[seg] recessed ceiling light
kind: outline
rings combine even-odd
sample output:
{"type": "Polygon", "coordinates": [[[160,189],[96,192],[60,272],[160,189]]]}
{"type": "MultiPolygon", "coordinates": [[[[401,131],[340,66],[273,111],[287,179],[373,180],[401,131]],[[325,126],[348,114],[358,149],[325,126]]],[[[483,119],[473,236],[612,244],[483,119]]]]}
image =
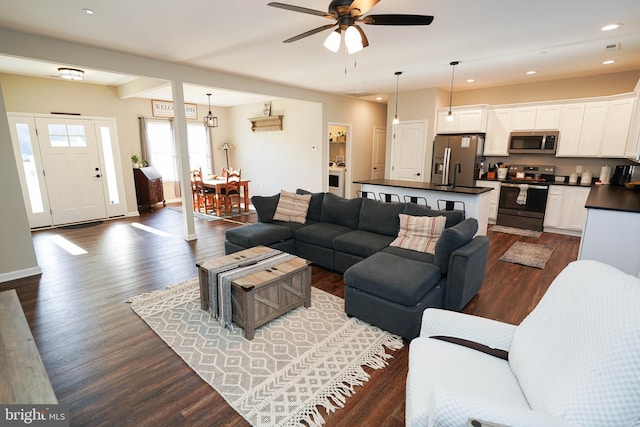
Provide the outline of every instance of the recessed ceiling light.
{"type": "Polygon", "coordinates": [[[466,82],[468,83],[472,83],[476,81],[473,79],[467,79],[466,82]]]}
{"type": "Polygon", "coordinates": [[[84,78],[84,71],[82,70],[71,68],[61,67],[63,68],[58,68],[58,70],[60,78],[68,80],[83,80],[84,78]]]}
{"type": "Polygon", "coordinates": [[[601,63],[604,65],[608,65],[612,64],[616,62],[615,60],[606,60],[601,63]]]}
{"type": "Polygon", "coordinates": [[[381,101],[383,98],[381,96],[377,96],[375,99],[378,101],[381,101]]]}
{"type": "Polygon", "coordinates": [[[94,10],[87,8],[83,8],[82,10],[85,14],[89,15],[93,15],[95,13],[94,10]]]}
{"type": "Polygon", "coordinates": [[[623,25],[621,24],[610,24],[601,28],[602,31],[610,31],[618,28],[623,25]]]}
{"type": "Polygon", "coordinates": [[[526,74],[529,75],[533,75],[537,73],[537,71],[533,70],[529,70],[531,71],[527,71],[526,74]]]}

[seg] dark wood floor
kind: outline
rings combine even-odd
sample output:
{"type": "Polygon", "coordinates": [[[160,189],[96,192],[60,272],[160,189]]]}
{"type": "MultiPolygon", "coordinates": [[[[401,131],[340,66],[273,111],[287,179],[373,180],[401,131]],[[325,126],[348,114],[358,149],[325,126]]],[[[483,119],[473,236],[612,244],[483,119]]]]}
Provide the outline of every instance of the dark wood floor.
{"type": "MultiPolygon", "coordinates": [[[[137,317],[124,301],[130,297],[196,277],[195,262],[204,258],[223,255],[224,231],[239,224],[227,221],[208,222],[196,219],[197,241],[184,241],[181,213],[168,208],[161,208],[136,218],[119,219],[88,228],[65,230],[58,229],[37,231],[33,235],[38,261],[44,274],[39,278],[26,279],[2,285],[0,290],[17,286],[17,292],[58,399],[70,407],[71,426],[243,426],[248,425],[217,393],[206,384],[137,317]],[[50,238],[60,235],[86,250],[86,254],[73,256],[59,248],[50,238]],[[172,234],[166,238],[130,226],[134,221],[172,234]]],[[[464,312],[518,324],[538,302],[552,280],[565,265],[577,257],[579,238],[544,233],[539,239],[489,232],[490,248],[487,270],[482,290],[465,308],[464,312]],[[517,240],[549,245],[555,249],[545,269],[541,270],[498,261],[499,257],[517,240]]],[[[371,372],[371,380],[348,399],[344,408],[326,416],[327,426],[381,425],[388,426],[404,426],[404,402],[408,349],[407,345],[394,353],[387,369],[371,372]]],[[[313,286],[343,297],[343,284],[341,275],[313,266],[313,286]]],[[[255,222],[255,213],[238,219],[247,222],[255,222]]]]}

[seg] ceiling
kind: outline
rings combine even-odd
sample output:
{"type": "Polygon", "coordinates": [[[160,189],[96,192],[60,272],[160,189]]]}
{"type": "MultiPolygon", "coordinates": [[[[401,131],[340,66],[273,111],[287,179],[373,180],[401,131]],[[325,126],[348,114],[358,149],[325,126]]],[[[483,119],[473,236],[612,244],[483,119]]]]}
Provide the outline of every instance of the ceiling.
{"type": "MultiPolygon", "coordinates": [[[[188,0],[179,2],[162,0],[109,1],[77,0],[54,2],[47,0],[0,0],[0,26],[63,40],[68,40],[173,62],[192,65],[269,81],[336,94],[349,94],[369,98],[396,92],[396,71],[403,71],[399,81],[400,91],[437,87],[449,91],[452,73],[451,61],[461,61],[455,68],[455,91],[635,70],[640,70],[640,0],[542,0],[532,1],[484,0],[382,0],[368,13],[377,14],[395,13],[435,15],[430,26],[403,27],[361,25],[371,44],[358,54],[332,53],[321,45],[331,29],[287,45],[282,40],[331,22],[322,17],[292,12],[267,6],[268,0],[218,1],[188,0]],[[612,31],[601,31],[601,26],[622,22],[622,27],[612,31]],[[94,9],[94,15],[85,15],[83,8],[94,9]],[[607,59],[616,60],[612,65],[601,65],[607,59]],[[533,69],[537,74],[526,75],[533,69]]],[[[244,94],[213,88],[187,86],[184,101],[207,104],[206,92],[212,92],[212,105],[237,105],[272,99],[258,94],[244,94]]],[[[0,56],[0,72],[55,78],[57,67],[75,64],[55,64],[0,56]]],[[[85,69],[86,82],[116,86],[138,77],[85,69]]],[[[285,3],[326,11],[330,0],[281,0],[285,3]]],[[[170,88],[166,87],[140,96],[170,100],[170,88]]]]}

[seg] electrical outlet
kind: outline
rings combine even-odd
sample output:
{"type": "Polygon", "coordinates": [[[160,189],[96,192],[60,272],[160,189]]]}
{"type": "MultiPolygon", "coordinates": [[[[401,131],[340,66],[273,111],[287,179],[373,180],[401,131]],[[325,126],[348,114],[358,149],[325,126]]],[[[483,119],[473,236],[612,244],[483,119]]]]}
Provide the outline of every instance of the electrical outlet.
{"type": "Polygon", "coordinates": [[[576,173],[578,173],[578,174],[582,173],[582,167],[583,166],[580,165],[576,166],[576,173]]]}

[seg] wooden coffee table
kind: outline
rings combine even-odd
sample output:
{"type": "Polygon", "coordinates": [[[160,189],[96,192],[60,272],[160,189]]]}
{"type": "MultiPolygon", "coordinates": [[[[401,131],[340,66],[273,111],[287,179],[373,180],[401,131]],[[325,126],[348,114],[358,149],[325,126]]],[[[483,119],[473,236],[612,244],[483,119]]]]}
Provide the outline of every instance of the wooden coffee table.
{"type": "MultiPolygon", "coordinates": [[[[310,307],[311,269],[309,262],[301,258],[296,257],[289,260],[245,276],[234,279],[231,283],[232,321],[244,329],[246,338],[250,340],[254,337],[255,329],[299,306],[310,307]]],[[[242,251],[219,258],[209,260],[198,264],[201,296],[201,306],[203,310],[209,310],[210,299],[208,283],[210,270],[218,270],[223,266],[238,264],[243,260],[267,253],[273,249],[259,246],[242,251]]]]}

